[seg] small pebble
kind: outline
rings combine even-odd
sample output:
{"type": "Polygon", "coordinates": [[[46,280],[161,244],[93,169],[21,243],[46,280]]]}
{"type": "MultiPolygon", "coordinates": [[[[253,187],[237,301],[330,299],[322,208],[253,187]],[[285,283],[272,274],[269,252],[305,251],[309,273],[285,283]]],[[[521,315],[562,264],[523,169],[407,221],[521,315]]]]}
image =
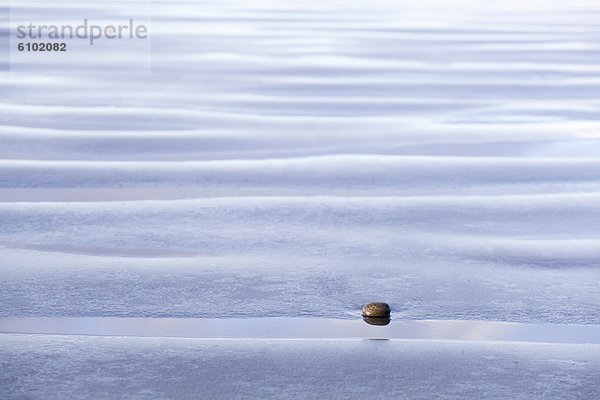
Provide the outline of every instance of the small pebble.
{"type": "Polygon", "coordinates": [[[380,318],[389,317],[391,312],[390,306],[386,303],[380,302],[375,302],[367,304],[363,307],[362,312],[364,317],[371,317],[380,318]]]}
{"type": "Polygon", "coordinates": [[[363,317],[364,322],[365,322],[370,325],[383,326],[388,325],[391,321],[390,317],[363,317]]]}

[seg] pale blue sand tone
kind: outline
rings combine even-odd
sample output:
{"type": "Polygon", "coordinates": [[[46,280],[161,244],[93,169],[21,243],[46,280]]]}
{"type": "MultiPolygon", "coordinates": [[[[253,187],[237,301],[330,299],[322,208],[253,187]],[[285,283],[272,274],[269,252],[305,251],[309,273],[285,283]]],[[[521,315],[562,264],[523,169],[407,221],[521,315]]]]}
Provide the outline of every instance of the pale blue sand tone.
{"type": "Polygon", "coordinates": [[[109,399],[118,398],[141,399],[261,399],[265,398],[290,399],[404,398],[408,399],[465,398],[549,399],[554,398],[594,399],[600,397],[600,347],[576,345],[540,345],[485,343],[360,340],[343,341],[285,340],[204,340],[198,339],[112,338],[69,336],[3,335],[0,341],[0,357],[4,366],[0,371],[0,397],[7,400],[20,399],[109,399]]]}
{"type": "MultiPolygon", "coordinates": [[[[28,72],[0,73],[0,318],[42,317],[303,318],[354,319],[367,301],[389,301],[397,320],[458,320],[509,323],[600,325],[600,4],[597,0],[423,1],[297,0],[153,1],[152,74],[124,74],[104,68],[105,50],[85,54],[99,62],[84,74],[50,74],[33,64],[28,72]]],[[[220,341],[0,335],[0,398],[393,398],[598,398],[599,352],[595,345],[410,342],[220,341]]],[[[93,3],[69,0],[54,2],[16,0],[22,14],[41,9],[57,19],[82,6],[93,19],[93,3]]],[[[8,43],[6,27],[0,25],[0,45],[8,43]]]]}

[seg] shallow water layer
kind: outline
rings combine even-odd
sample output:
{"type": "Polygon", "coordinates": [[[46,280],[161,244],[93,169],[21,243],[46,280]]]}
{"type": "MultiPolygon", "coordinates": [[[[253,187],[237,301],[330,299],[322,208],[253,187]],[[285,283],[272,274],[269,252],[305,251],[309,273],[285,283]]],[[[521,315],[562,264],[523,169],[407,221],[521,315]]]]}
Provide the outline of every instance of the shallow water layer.
{"type": "Polygon", "coordinates": [[[172,337],[213,339],[217,338],[226,339],[382,339],[466,341],[515,342],[580,344],[600,344],[600,326],[588,325],[535,324],[477,321],[437,320],[422,321],[389,320],[380,325],[377,318],[368,321],[308,318],[249,318],[245,319],[157,318],[39,318],[22,318],[0,319],[0,333],[111,336],[172,337]]]}

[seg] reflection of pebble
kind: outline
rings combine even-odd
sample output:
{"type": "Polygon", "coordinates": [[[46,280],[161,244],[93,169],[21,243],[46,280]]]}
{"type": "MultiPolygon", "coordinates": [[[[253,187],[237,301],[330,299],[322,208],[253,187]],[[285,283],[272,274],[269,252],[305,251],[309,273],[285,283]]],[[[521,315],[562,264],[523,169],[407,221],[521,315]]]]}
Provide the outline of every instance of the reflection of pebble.
{"type": "Polygon", "coordinates": [[[374,302],[376,303],[371,303],[367,304],[363,307],[362,312],[364,317],[374,317],[376,318],[389,317],[391,312],[390,306],[386,303],[378,302],[374,302]]]}
{"type": "Polygon", "coordinates": [[[389,324],[391,320],[390,317],[363,317],[364,322],[365,322],[370,325],[375,325],[384,326],[389,324]]]}

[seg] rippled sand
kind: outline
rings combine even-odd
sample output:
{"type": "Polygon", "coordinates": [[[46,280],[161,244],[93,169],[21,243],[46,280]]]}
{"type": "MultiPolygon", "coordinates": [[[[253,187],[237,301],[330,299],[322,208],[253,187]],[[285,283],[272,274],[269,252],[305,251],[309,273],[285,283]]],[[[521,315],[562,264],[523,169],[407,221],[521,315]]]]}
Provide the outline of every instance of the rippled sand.
{"type": "MultiPolygon", "coordinates": [[[[0,73],[0,317],[314,317],[351,319],[364,303],[380,299],[391,303],[397,319],[438,319],[600,325],[600,83],[600,4],[596,1],[354,1],[154,1],[151,74],[124,74],[101,68],[81,74],[50,74],[34,67],[28,72],[0,73]]],[[[512,376],[507,366],[526,360],[526,371],[558,371],[574,378],[562,393],[529,381],[520,386],[528,398],[569,393],[592,399],[591,377],[599,370],[576,356],[568,367],[552,358],[540,364],[525,353],[497,348],[489,365],[500,365],[507,373],[488,386],[492,394],[509,395],[512,376]]],[[[20,368],[26,368],[28,358],[62,342],[60,338],[35,338],[32,353],[19,352],[20,368]]],[[[394,343],[394,352],[422,358],[421,348],[394,343]]],[[[63,0],[47,12],[58,15],[83,4],[63,0]]],[[[2,353],[15,355],[9,346],[27,337],[1,336],[2,353]]],[[[442,393],[473,395],[468,383],[442,393]]],[[[244,346],[229,361],[246,351],[268,352],[267,347],[244,346]]],[[[183,351],[182,371],[195,364],[183,351]]],[[[453,371],[458,352],[442,368],[453,371]]],[[[32,0],[18,7],[35,9],[41,4],[32,0]]],[[[187,394],[166,389],[148,395],[187,394]]],[[[288,363],[297,350],[294,346],[284,351],[288,363]]],[[[259,397],[275,397],[277,392],[254,391],[259,397]]],[[[359,382],[365,371],[356,371],[351,382],[359,382]]],[[[70,368],[84,358],[60,364],[70,368]]],[[[196,342],[182,342],[199,352],[196,342]]],[[[139,354],[126,359],[139,363],[139,354]]],[[[288,386],[288,397],[298,394],[288,386]]]]}

